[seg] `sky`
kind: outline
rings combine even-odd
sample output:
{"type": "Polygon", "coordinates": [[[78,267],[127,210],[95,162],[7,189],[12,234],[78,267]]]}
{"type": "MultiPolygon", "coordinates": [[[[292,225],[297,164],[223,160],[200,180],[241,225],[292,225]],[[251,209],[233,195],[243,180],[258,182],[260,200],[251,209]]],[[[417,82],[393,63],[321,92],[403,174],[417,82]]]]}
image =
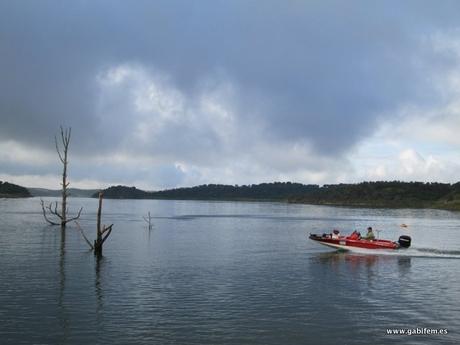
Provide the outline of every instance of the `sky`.
{"type": "Polygon", "coordinates": [[[54,138],[61,126],[73,128],[69,156],[69,180],[73,188],[100,188],[120,184],[153,190],[212,183],[245,184],[280,181],[322,184],[385,180],[455,182],[460,180],[460,1],[302,1],[298,0],[166,1],[52,1],[0,0],[0,180],[31,187],[58,188],[62,168],[55,150],[54,138]]]}

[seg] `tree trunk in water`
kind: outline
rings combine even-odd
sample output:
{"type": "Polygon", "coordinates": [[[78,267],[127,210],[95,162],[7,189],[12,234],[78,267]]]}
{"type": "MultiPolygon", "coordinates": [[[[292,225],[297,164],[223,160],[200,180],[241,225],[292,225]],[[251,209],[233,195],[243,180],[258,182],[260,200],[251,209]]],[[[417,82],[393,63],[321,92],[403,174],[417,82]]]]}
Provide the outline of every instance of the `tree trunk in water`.
{"type": "Polygon", "coordinates": [[[62,154],[60,152],[58,143],[55,137],[56,149],[60,159],[63,165],[62,182],[62,189],[61,218],[60,216],[61,222],[61,228],[65,228],[67,221],[67,195],[68,197],[67,190],[68,185],[67,180],[67,176],[68,154],[68,148],[70,143],[71,135],[71,128],[64,130],[61,126],[60,130],[61,130],[62,154]]]}
{"type": "Polygon", "coordinates": [[[68,190],[69,182],[67,182],[68,155],[68,151],[71,138],[71,128],[65,129],[65,131],[61,125],[60,130],[61,139],[59,144],[57,137],[55,135],[55,144],[56,150],[60,160],[63,165],[62,180],[62,193],[61,212],[58,211],[58,202],[56,202],[53,210],[51,202],[47,207],[41,199],[41,204],[44,218],[49,224],[54,225],[61,225],[61,229],[64,230],[68,222],[75,220],[79,218],[82,210],[81,207],[76,217],[68,219],[67,217],[68,209],[67,204],[68,190]],[[47,209],[49,213],[58,218],[58,221],[50,220],[47,216],[47,209]]]}
{"type": "Polygon", "coordinates": [[[152,230],[153,226],[151,221],[152,219],[150,212],[149,210],[148,214],[148,218],[147,218],[143,216],[143,219],[147,222],[149,231],[152,230]]]}
{"type": "Polygon", "coordinates": [[[103,194],[101,191],[99,194],[99,203],[97,215],[97,236],[93,246],[94,252],[95,255],[100,256],[102,255],[102,251],[103,245],[104,243],[111,233],[113,225],[113,224],[107,227],[104,224],[101,229],[101,220],[102,204],[103,194]]]}
{"type": "Polygon", "coordinates": [[[62,217],[61,222],[61,227],[65,227],[67,221],[66,217],[67,209],[67,165],[68,162],[67,159],[67,146],[65,146],[64,151],[63,169],[62,182],[62,209],[61,213],[62,217]]]}
{"type": "Polygon", "coordinates": [[[97,257],[102,257],[102,251],[103,245],[111,233],[113,225],[107,226],[103,225],[101,228],[101,222],[102,204],[103,194],[102,190],[99,194],[99,202],[97,214],[97,227],[96,232],[97,230],[96,238],[92,245],[91,243],[84,233],[83,229],[80,226],[78,222],[75,222],[83,237],[87,243],[94,252],[97,257]]]}
{"type": "Polygon", "coordinates": [[[97,215],[97,237],[94,243],[94,253],[97,255],[102,255],[102,238],[101,221],[101,217],[102,203],[103,193],[99,191],[99,199],[97,215]]]}

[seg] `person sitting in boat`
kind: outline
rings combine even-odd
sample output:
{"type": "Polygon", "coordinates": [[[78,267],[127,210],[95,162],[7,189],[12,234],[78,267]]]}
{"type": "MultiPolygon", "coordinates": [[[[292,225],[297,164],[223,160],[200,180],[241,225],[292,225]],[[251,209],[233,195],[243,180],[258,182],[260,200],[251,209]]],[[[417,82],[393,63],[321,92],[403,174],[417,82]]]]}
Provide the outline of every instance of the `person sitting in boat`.
{"type": "Polygon", "coordinates": [[[368,227],[367,230],[368,231],[365,237],[366,240],[373,240],[375,239],[375,235],[374,235],[372,227],[368,227]]]}
{"type": "Polygon", "coordinates": [[[332,239],[339,239],[340,235],[340,234],[339,230],[335,229],[334,229],[332,233],[332,239]]]}
{"type": "Polygon", "coordinates": [[[348,237],[348,239],[357,240],[358,240],[362,237],[361,236],[360,232],[359,232],[355,230],[354,230],[352,234],[348,237]]]}

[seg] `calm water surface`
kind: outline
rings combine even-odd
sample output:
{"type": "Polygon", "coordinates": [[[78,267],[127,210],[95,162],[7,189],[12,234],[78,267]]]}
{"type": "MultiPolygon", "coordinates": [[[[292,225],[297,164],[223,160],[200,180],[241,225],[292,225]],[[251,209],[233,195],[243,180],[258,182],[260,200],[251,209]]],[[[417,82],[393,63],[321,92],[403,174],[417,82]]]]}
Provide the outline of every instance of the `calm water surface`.
{"type": "MultiPolygon", "coordinates": [[[[65,233],[44,223],[38,198],[12,200],[0,199],[0,344],[456,344],[460,343],[460,214],[445,211],[356,209],[268,203],[106,200],[104,206],[104,223],[115,223],[113,233],[105,245],[103,258],[97,261],[73,224],[65,233]],[[307,240],[308,232],[329,232],[334,227],[346,232],[356,228],[362,231],[369,225],[382,230],[381,237],[395,240],[402,233],[413,237],[413,247],[405,251],[373,255],[361,253],[338,253],[307,240]],[[386,328],[418,328],[448,329],[448,335],[386,336],[386,328]],[[149,210],[154,216],[154,229],[149,232],[142,218],[149,210]],[[407,229],[399,228],[401,222],[410,225],[407,229]]],[[[85,207],[81,223],[88,237],[94,238],[96,199],[70,199],[72,208],[85,207]]]]}

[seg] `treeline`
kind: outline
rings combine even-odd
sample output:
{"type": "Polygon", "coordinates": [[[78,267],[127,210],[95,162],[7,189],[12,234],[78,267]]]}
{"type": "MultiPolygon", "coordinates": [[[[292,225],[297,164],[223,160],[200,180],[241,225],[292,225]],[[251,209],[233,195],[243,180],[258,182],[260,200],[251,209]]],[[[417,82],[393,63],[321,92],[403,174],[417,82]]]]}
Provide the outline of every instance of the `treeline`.
{"type": "Polygon", "coordinates": [[[210,184],[187,188],[179,188],[153,192],[142,191],[134,187],[116,186],[108,188],[104,192],[105,198],[130,199],[175,199],[198,200],[249,200],[282,201],[296,203],[301,203],[366,207],[391,207],[460,209],[460,183],[453,184],[437,183],[407,182],[394,181],[392,182],[365,182],[357,184],[309,185],[287,182],[264,183],[255,185],[234,186],[230,185],[210,184]]]}
{"type": "Polygon", "coordinates": [[[407,182],[394,181],[390,182],[365,182],[357,184],[347,184],[325,185],[318,189],[316,193],[306,194],[300,197],[295,197],[290,199],[291,202],[297,202],[330,205],[359,206],[371,207],[420,208],[450,208],[455,209],[460,206],[460,183],[453,184],[437,183],[407,182]]]}
{"type": "Polygon", "coordinates": [[[17,197],[30,197],[31,195],[27,189],[27,188],[18,185],[0,181],[0,197],[4,198],[17,197]]]}
{"type": "MultiPolygon", "coordinates": [[[[305,185],[297,183],[284,183],[276,182],[274,183],[266,183],[255,185],[249,185],[237,186],[217,184],[210,184],[187,188],[179,188],[153,192],[149,192],[138,189],[134,187],[118,186],[114,186],[107,188],[104,192],[105,198],[122,199],[176,199],[199,200],[283,200],[288,201],[289,198],[295,197],[299,197],[319,187],[316,185],[305,185]]],[[[95,193],[92,197],[96,197],[95,193]]]]}
{"type": "MultiPolygon", "coordinates": [[[[49,197],[61,197],[62,195],[62,190],[54,190],[42,188],[28,188],[28,189],[32,196],[49,197]]],[[[95,194],[99,191],[95,189],[84,189],[72,188],[68,188],[67,192],[69,197],[92,197],[94,193],[95,194]]]]}
{"type": "Polygon", "coordinates": [[[172,199],[194,199],[217,200],[273,200],[278,201],[280,200],[287,201],[291,198],[298,197],[312,193],[320,187],[316,185],[305,185],[298,183],[285,182],[287,183],[276,182],[274,183],[267,183],[239,186],[214,184],[210,184],[187,188],[179,188],[156,192],[151,193],[157,198],[172,199]]]}
{"type": "MultiPolygon", "coordinates": [[[[104,190],[103,191],[105,199],[152,199],[151,193],[138,189],[135,187],[130,187],[118,185],[119,186],[112,186],[104,190]]],[[[99,192],[95,192],[92,196],[94,198],[98,197],[99,192]]]]}

